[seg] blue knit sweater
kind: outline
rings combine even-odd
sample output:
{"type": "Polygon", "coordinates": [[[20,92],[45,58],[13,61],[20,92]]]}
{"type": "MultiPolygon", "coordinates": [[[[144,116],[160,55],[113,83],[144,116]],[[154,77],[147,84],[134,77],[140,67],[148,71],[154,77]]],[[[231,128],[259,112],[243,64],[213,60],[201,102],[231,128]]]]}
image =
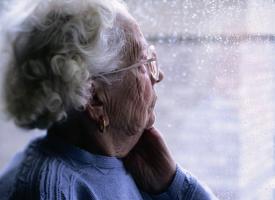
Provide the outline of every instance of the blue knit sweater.
{"type": "Polygon", "coordinates": [[[170,200],[211,200],[216,198],[207,188],[201,184],[191,175],[178,167],[173,181],[165,193],[158,195],[150,195],[139,190],[130,174],[126,172],[121,160],[115,157],[111,157],[95,155],[63,142],[57,138],[46,136],[31,142],[24,152],[18,154],[8,168],[2,174],[0,178],[0,200],[12,199],[21,200],[36,200],[40,199],[53,200],[138,200],[143,199],[170,200]]]}

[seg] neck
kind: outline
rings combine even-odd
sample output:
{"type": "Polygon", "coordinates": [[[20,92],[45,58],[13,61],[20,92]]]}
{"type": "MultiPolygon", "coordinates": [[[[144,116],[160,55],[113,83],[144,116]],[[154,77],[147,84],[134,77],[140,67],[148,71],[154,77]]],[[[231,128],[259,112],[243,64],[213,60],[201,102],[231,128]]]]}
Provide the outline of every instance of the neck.
{"type": "Polygon", "coordinates": [[[96,124],[91,122],[86,118],[84,119],[78,118],[76,119],[70,119],[65,122],[61,124],[55,125],[49,129],[48,134],[54,134],[60,137],[66,142],[76,146],[90,152],[90,153],[108,156],[122,157],[126,156],[140,138],[136,135],[130,135],[125,132],[127,131],[115,130],[108,127],[103,133],[99,131],[96,124]]]}

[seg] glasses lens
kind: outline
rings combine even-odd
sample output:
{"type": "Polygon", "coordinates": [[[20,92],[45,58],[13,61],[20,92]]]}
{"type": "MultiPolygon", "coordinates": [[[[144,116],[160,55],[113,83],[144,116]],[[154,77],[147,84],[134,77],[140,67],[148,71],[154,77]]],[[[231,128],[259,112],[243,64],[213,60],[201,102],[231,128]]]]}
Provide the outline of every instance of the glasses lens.
{"type": "Polygon", "coordinates": [[[149,45],[148,52],[149,59],[153,58],[154,60],[148,63],[149,71],[150,69],[151,74],[155,80],[158,80],[159,78],[159,70],[157,61],[156,56],[156,54],[155,47],[151,45],[150,47],[149,45]]]}

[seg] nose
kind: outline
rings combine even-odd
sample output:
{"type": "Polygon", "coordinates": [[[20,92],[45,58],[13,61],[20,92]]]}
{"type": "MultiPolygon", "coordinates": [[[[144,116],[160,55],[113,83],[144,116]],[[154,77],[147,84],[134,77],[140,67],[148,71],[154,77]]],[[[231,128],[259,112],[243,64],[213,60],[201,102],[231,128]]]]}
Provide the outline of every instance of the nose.
{"type": "Polygon", "coordinates": [[[161,82],[163,79],[164,78],[164,74],[162,70],[160,70],[159,73],[159,79],[155,82],[157,83],[161,82]]]}
{"type": "Polygon", "coordinates": [[[151,75],[151,81],[153,85],[162,81],[164,77],[163,71],[160,70],[159,72],[159,76],[158,80],[154,79],[151,75]]]}

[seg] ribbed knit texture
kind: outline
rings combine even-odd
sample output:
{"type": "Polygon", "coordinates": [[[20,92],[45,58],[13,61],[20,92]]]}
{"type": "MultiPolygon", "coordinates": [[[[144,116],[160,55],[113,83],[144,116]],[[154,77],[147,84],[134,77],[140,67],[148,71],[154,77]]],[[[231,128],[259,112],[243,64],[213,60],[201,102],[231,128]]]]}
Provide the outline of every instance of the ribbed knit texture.
{"type": "Polygon", "coordinates": [[[130,174],[126,172],[121,160],[115,157],[95,155],[71,145],[65,143],[56,137],[46,136],[35,140],[29,145],[23,153],[18,154],[7,170],[2,175],[0,179],[0,200],[12,199],[17,200],[35,200],[39,199],[52,200],[123,200],[158,199],[197,200],[205,200],[216,199],[207,188],[198,183],[198,181],[188,173],[178,167],[176,174],[172,183],[166,192],[159,195],[149,195],[139,190],[130,174]]]}

